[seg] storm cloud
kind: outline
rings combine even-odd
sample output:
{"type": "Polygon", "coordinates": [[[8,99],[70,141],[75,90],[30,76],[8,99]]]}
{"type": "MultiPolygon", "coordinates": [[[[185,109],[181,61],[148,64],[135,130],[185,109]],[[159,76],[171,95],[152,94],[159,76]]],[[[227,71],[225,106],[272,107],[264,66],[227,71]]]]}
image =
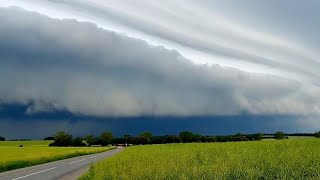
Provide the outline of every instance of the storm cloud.
{"type": "MultiPolygon", "coordinates": [[[[0,102],[4,104],[17,103],[29,106],[25,112],[31,114],[40,112],[61,111],[67,111],[76,114],[111,117],[154,116],[201,116],[224,115],[255,114],[304,115],[318,115],[320,111],[320,88],[311,77],[306,81],[274,74],[249,72],[232,67],[228,67],[212,64],[203,65],[195,63],[176,50],[169,49],[165,46],[155,46],[146,41],[104,29],[93,23],[82,22],[72,19],[56,19],[37,13],[28,11],[18,8],[0,8],[0,102]]],[[[319,69],[317,62],[311,66],[313,70],[297,67],[297,73],[310,72],[305,77],[317,76],[315,69],[319,69]]],[[[300,51],[289,51],[291,57],[300,57],[300,51]]],[[[195,46],[203,45],[210,49],[215,47],[200,41],[195,46]]],[[[185,35],[176,36],[184,42],[189,42],[185,35]]],[[[247,59],[256,58],[254,54],[246,55],[247,59]]],[[[313,56],[306,55],[305,59],[313,60],[313,56]]],[[[281,47],[278,51],[288,53],[289,49],[281,51],[281,47]]],[[[258,56],[255,61],[263,61],[258,56]]]]}

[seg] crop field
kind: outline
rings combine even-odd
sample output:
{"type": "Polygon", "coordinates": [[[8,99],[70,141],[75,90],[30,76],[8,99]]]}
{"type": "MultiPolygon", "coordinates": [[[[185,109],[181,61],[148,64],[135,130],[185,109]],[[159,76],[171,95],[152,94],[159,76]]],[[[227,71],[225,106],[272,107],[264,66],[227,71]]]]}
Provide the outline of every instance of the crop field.
{"type": "Polygon", "coordinates": [[[0,141],[0,172],[6,171],[19,168],[40,164],[57,160],[83,155],[105,151],[109,149],[108,147],[48,147],[48,144],[53,141],[0,141]],[[23,145],[23,147],[18,147],[19,145],[23,145]]]}
{"type": "Polygon", "coordinates": [[[307,138],[303,139],[295,139],[266,141],[244,142],[212,143],[169,144],[167,145],[150,145],[130,147],[126,149],[122,152],[110,158],[99,162],[91,167],[90,171],[81,178],[82,180],[95,179],[173,179],[320,179],[320,139],[312,138],[307,138]]]}

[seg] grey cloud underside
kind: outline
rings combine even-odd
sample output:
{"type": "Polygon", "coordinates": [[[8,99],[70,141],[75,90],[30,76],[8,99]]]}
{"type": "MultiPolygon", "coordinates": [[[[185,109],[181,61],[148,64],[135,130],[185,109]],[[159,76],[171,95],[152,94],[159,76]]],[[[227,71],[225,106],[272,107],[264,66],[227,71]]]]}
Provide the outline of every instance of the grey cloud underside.
{"type": "Polygon", "coordinates": [[[308,83],[304,85],[300,82],[269,75],[254,74],[241,71],[236,69],[217,66],[202,66],[196,65],[175,51],[160,47],[152,46],[141,40],[132,38],[99,28],[95,24],[79,22],[75,20],[64,20],[52,19],[42,15],[14,8],[0,8],[0,103],[12,103],[31,104],[27,112],[32,113],[44,111],[63,110],[78,114],[101,116],[139,116],[144,115],[167,116],[232,115],[244,113],[259,114],[293,114],[302,115],[319,114],[320,87],[308,83]]]}
{"type": "Polygon", "coordinates": [[[38,2],[30,0],[29,3],[19,0],[12,0],[9,4],[25,7],[53,17],[66,18],[72,18],[97,23],[99,27],[110,28],[118,32],[127,33],[134,37],[146,40],[149,44],[152,40],[168,48],[176,49],[184,56],[195,62],[217,63],[226,66],[239,68],[246,71],[273,74],[301,81],[308,81],[318,85],[320,63],[318,50],[319,46],[318,30],[320,26],[317,22],[319,2],[302,2],[286,0],[279,2],[275,0],[263,2],[248,1],[244,2],[232,1],[209,1],[205,0],[197,1],[166,0],[158,1],[148,0],[134,1],[130,0],[116,1],[87,0],[81,1],[72,0],[66,1],[43,1],[38,6],[38,2]],[[43,8],[55,11],[50,12],[38,10],[43,8]]]}

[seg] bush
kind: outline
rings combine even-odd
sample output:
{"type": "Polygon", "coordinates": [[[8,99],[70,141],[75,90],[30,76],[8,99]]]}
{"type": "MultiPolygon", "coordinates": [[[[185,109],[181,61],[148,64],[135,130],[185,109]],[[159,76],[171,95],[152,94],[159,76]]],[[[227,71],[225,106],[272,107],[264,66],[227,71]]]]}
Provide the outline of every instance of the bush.
{"type": "Polygon", "coordinates": [[[72,145],[73,146],[79,147],[86,146],[86,144],[82,142],[82,138],[78,137],[74,139],[73,138],[72,145]]]}
{"type": "Polygon", "coordinates": [[[66,133],[62,131],[58,132],[54,137],[54,142],[49,144],[49,146],[57,146],[61,147],[66,146],[72,146],[73,140],[72,142],[72,137],[71,135],[66,133]]]}
{"type": "Polygon", "coordinates": [[[287,138],[286,137],[284,133],[280,131],[278,132],[276,132],[274,136],[274,139],[278,139],[279,140],[287,138]]]}
{"type": "Polygon", "coordinates": [[[258,133],[253,135],[253,140],[262,140],[263,138],[263,134],[262,133],[258,133]]]}
{"type": "Polygon", "coordinates": [[[315,137],[320,138],[320,131],[315,133],[315,137]]]}
{"type": "Polygon", "coordinates": [[[54,140],[54,137],[46,137],[42,140],[54,140]]]}
{"type": "Polygon", "coordinates": [[[0,141],[5,141],[6,139],[5,138],[0,136],[0,141]]]}

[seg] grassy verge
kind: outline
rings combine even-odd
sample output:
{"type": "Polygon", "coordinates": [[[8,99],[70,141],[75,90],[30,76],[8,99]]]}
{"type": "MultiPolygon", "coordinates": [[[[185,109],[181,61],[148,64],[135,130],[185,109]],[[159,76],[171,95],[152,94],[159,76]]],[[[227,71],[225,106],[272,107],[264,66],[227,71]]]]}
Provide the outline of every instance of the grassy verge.
{"type": "Polygon", "coordinates": [[[210,143],[175,144],[167,145],[159,145],[130,147],[112,157],[99,162],[92,167],[89,172],[82,177],[81,180],[88,180],[93,179],[97,180],[108,179],[196,179],[320,179],[320,155],[319,151],[320,147],[320,139],[314,139],[300,139],[251,142],[210,143]]]}
{"type": "Polygon", "coordinates": [[[2,172],[20,168],[31,166],[64,159],[79,156],[102,152],[115,148],[116,147],[47,147],[50,142],[36,141],[30,142],[4,142],[0,143],[0,172],[2,172]],[[24,144],[24,147],[20,148],[19,149],[18,144],[24,144]]]}

